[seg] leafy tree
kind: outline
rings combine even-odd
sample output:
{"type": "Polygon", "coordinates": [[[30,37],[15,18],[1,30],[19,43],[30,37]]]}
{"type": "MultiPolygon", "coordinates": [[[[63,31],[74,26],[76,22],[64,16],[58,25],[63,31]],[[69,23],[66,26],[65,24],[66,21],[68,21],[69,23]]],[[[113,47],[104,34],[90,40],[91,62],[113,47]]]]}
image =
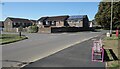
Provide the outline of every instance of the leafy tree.
{"type": "MultiPolygon", "coordinates": [[[[100,2],[99,4],[98,11],[95,16],[95,19],[97,23],[103,27],[103,28],[108,29],[110,28],[111,18],[111,2],[100,2]]],[[[113,25],[113,29],[114,28],[120,27],[120,2],[113,2],[113,17],[112,15],[113,19],[113,23],[112,21],[113,25]]]]}

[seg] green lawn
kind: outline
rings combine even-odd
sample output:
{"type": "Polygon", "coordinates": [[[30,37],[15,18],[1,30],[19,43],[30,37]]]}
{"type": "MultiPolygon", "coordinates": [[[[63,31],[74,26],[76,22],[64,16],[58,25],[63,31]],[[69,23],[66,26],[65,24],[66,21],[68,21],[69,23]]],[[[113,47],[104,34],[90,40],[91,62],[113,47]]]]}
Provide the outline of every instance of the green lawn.
{"type": "MultiPolygon", "coordinates": [[[[118,37],[117,38],[115,34],[112,34],[112,37],[105,37],[103,40],[104,47],[106,52],[108,56],[111,61],[107,61],[106,64],[107,62],[107,67],[112,67],[117,68],[119,67],[118,60],[114,60],[113,58],[114,57],[110,55],[112,55],[109,50],[110,48],[112,50],[119,60],[119,58],[118,55],[119,57],[118,52],[118,40],[120,40],[120,36],[118,37]]],[[[110,68],[108,68],[108,69],[109,69],[110,68]]]]}
{"type": "Polygon", "coordinates": [[[103,39],[112,40],[116,40],[120,39],[120,33],[118,38],[117,36],[116,38],[116,34],[112,34],[112,37],[106,37],[103,39]]]}
{"type": "Polygon", "coordinates": [[[0,35],[0,40],[1,44],[6,44],[11,43],[25,39],[27,39],[27,37],[26,36],[22,36],[20,37],[19,35],[15,34],[4,34],[0,35]]]}

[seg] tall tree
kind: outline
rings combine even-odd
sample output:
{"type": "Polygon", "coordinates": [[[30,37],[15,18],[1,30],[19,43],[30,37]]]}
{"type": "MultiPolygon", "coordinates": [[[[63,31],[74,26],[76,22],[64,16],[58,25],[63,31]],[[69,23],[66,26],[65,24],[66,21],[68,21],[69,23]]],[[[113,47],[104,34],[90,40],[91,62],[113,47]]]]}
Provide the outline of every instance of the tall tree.
{"type": "MultiPolygon", "coordinates": [[[[111,2],[100,2],[99,4],[98,11],[95,16],[95,19],[97,23],[103,27],[103,28],[108,29],[110,28],[111,14],[111,2]]],[[[113,23],[112,21],[113,25],[113,28],[120,27],[120,2],[114,2],[113,5],[113,13],[112,11],[113,17],[112,15],[113,19],[113,23]]]]}

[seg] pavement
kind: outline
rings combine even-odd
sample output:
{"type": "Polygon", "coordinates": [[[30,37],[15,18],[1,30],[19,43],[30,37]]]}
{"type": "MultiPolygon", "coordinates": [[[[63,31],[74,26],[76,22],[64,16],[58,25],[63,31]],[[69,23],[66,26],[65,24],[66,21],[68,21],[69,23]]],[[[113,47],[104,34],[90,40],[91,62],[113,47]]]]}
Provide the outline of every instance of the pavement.
{"type": "MultiPolygon", "coordinates": [[[[71,47],[65,49],[61,51],[49,56],[39,60],[28,65],[23,68],[23,69],[27,67],[102,67],[100,68],[104,69],[105,65],[105,62],[95,62],[91,61],[91,51],[92,53],[91,49],[93,44],[92,45],[93,40],[91,39],[86,41],[85,41],[81,43],[75,45],[71,47]]],[[[95,38],[93,39],[99,39],[99,37],[95,38]]]]}
{"type": "MultiPolygon", "coordinates": [[[[2,66],[5,67],[21,67],[32,62],[34,62],[38,60],[42,59],[57,52],[72,46],[78,47],[76,46],[75,45],[82,42],[92,38],[96,36],[101,35],[107,31],[103,31],[101,32],[87,32],[71,33],[64,33],[48,34],[40,34],[34,33],[30,34],[26,33],[22,33],[27,36],[28,36],[29,39],[13,43],[5,45],[2,46],[2,66]]],[[[89,47],[84,46],[84,43],[83,46],[79,46],[83,48],[81,48],[84,52],[89,51],[89,47]]],[[[88,58],[85,56],[83,56],[83,58],[88,58]]],[[[65,60],[68,62],[70,61],[65,60]]],[[[73,54],[75,54],[74,52],[73,54]]],[[[82,53],[81,55],[83,55],[82,53]]],[[[90,57],[90,54],[89,55],[90,57]]],[[[87,60],[86,61],[87,63],[87,60]]]]}

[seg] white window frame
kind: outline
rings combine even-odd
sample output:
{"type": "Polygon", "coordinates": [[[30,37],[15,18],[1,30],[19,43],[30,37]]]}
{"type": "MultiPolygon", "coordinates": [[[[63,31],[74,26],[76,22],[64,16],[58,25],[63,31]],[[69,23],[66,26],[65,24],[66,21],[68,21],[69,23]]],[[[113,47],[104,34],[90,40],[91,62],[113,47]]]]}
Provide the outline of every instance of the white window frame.
{"type": "Polygon", "coordinates": [[[42,24],[39,20],[38,24],[41,25],[42,24]]]}
{"type": "Polygon", "coordinates": [[[47,26],[49,24],[47,20],[46,23],[47,26]]]}

